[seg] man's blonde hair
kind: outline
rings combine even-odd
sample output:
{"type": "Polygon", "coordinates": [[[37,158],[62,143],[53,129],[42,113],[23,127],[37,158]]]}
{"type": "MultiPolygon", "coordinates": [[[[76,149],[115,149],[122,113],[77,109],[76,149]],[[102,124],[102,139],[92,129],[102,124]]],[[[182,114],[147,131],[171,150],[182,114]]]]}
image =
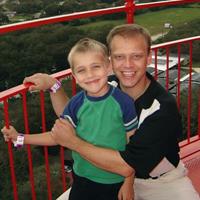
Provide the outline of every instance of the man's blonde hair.
{"type": "Polygon", "coordinates": [[[115,27],[110,31],[107,37],[107,42],[109,49],[110,52],[111,50],[111,44],[114,37],[118,35],[125,38],[127,37],[128,38],[135,37],[139,35],[143,36],[145,40],[147,45],[147,49],[148,53],[150,52],[151,44],[151,37],[148,31],[143,27],[139,25],[135,24],[124,24],[115,27]]]}
{"type": "Polygon", "coordinates": [[[74,69],[73,60],[74,55],[77,53],[81,53],[92,52],[101,53],[106,62],[108,61],[108,50],[106,46],[102,43],[90,38],[84,38],[80,40],[72,47],[72,48],[69,53],[68,57],[68,61],[73,72],[74,69]]]}

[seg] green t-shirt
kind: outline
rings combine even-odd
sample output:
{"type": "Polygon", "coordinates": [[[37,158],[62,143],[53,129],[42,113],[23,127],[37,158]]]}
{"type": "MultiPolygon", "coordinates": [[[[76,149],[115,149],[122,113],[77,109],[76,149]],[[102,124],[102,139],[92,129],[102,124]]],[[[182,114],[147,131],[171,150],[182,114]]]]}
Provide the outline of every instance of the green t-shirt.
{"type": "MultiPolygon", "coordinates": [[[[89,96],[83,91],[82,91],[72,98],[68,105],[65,109],[63,113],[63,117],[68,119],[72,124],[75,127],[77,135],[84,140],[96,146],[102,147],[106,147],[112,149],[121,151],[125,149],[126,141],[126,132],[136,128],[138,123],[134,105],[133,99],[126,94],[121,91],[117,88],[110,86],[108,93],[103,96],[99,97],[93,97],[89,96]]],[[[75,152],[72,152],[74,163],[73,168],[75,173],[79,176],[87,178],[95,182],[107,184],[117,183],[123,181],[125,178],[117,174],[106,171],[95,166],[86,160],[79,154],[75,152]]]]}

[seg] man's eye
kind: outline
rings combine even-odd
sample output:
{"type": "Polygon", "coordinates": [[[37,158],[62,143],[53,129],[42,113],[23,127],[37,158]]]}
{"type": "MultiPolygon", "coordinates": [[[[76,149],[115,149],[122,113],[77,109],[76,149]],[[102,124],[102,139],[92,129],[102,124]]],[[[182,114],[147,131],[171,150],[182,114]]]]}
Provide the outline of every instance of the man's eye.
{"type": "Polygon", "coordinates": [[[133,54],[133,59],[136,60],[140,60],[138,59],[142,58],[143,55],[139,54],[135,54],[134,56],[133,54]]]}
{"type": "Polygon", "coordinates": [[[117,60],[122,60],[123,58],[123,56],[119,55],[117,55],[113,57],[117,60]]]}

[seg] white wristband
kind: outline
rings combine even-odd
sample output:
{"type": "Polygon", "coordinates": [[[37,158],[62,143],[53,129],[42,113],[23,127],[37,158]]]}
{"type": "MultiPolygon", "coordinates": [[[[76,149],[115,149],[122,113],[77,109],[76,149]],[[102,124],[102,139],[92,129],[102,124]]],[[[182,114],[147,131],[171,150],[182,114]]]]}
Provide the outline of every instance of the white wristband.
{"type": "Polygon", "coordinates": [[[23,134],[19,134],[17,137],[17,140],[12,143],[14,143],[14,147],[19,148],[23,147],[24,143],[24,135],[23,134]]]}
{"type": "Polygon", "coordinates": [[[57,80],[56,79],[56,83],[49,89],[49,93],[50,92],[56,93],[57,91],[61,86],[61,82],[57,80]]]}

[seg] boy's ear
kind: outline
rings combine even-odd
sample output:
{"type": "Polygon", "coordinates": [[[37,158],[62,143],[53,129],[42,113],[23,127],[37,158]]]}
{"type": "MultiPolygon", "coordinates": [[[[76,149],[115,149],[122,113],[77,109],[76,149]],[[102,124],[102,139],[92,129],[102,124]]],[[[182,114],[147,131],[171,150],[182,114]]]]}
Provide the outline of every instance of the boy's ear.
{"type": "Polygon", "coordinates": [[[74,70],[71,70],[72,75],[75,79],[77,83],[77,79],[76,76],[73,71],[74,70]]]}

